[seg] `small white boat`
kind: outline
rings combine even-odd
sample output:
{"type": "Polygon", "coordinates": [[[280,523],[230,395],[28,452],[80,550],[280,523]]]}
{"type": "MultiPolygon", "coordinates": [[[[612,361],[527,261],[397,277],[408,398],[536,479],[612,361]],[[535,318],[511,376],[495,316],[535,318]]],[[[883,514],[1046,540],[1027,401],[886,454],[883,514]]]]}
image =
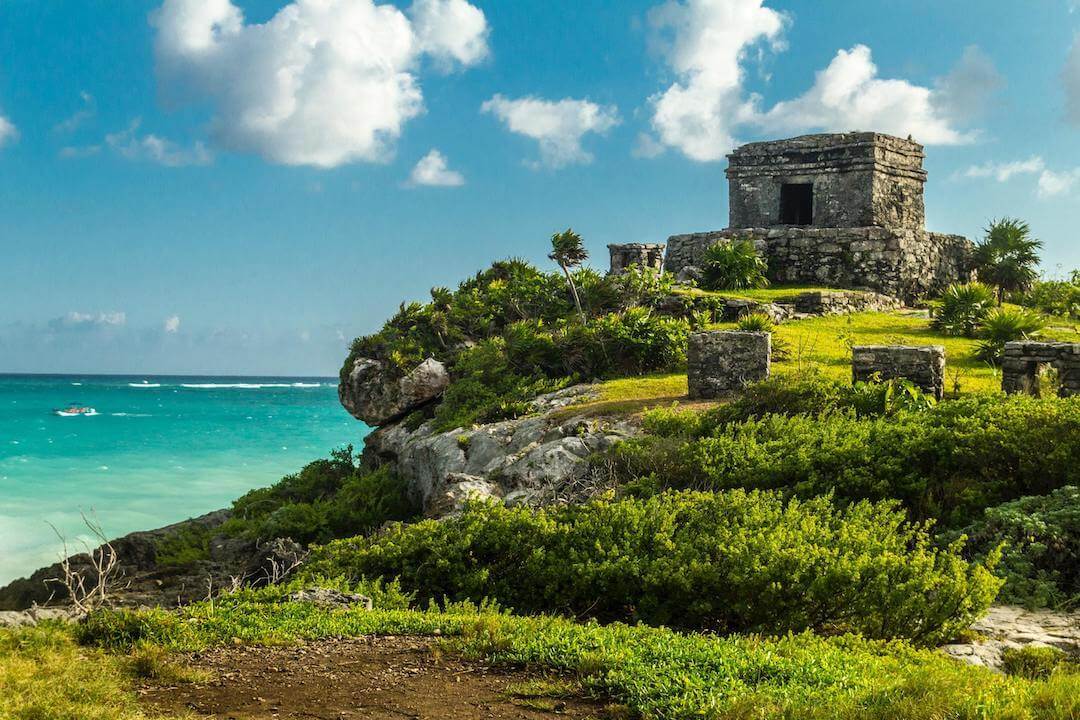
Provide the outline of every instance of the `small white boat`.
{"type": "Polygon", "coordinates": [[[85,416],[93,416],[99,414],[93,407],[85,406],[78,406],[72,405],[67,408],[54,410],[54,413],[58,416],[64,417],[85,416]]]}

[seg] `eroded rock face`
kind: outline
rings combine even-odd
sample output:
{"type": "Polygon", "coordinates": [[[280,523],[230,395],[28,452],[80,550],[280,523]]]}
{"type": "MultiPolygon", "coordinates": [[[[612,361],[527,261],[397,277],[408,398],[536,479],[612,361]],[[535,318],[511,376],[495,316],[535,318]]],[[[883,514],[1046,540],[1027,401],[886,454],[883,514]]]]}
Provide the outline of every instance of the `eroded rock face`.
{"type": "Polygon", "coordinates": [[[372,426],[381,426],[400,418],[441,396],[449,384],[450,377],[444,364],[432,358],[425,360],[403,377],[393,377],[385,363],[378,360],[360,357],[355,360],[347,379],[339,384],[339,399],[348,412],[358,419],[372,426]]]}
{"type": "Polygon", "coordinates": [[[609,449],[616,442],[639,434],[637,425],[625,419],[577,417],[563,408],[596,395],[593,386],[576,386],[537,398],[534,402],[538,412],[527,417],[435,434],[429,422],[412,431],[400,424],[382,427],[366,438],[366,452],[392,464],[430,517],[440,517],[459,512],[468,498],[499,499],[509,506],[526,504],[533,505],[578,497],[601,480],[586,478],[589,455],[609,449]]]}

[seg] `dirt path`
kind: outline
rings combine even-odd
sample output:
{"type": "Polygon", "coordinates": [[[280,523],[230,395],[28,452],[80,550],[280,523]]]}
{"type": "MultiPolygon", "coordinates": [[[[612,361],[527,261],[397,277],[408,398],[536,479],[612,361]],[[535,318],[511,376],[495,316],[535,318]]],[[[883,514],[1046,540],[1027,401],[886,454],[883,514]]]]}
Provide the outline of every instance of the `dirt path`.
{"type": "Polygon", "coordinates": [[[216,649],[192,658],[190,664],[211,674],[211,682],[166,687],[146,685],[138,692],[148,709],[161,713],[240,720],[302,718],[306,720],[388,719],[474,720],[479,718],[501,720],[549,720],[554,717],[608,719],[603,703],[573,698],[522,697],[521,684],[534,679],[523,673],[498,671],[432,651],[430,641],[422,638],[390,637],[324,641],[300,647],[229,647],[216,649]]]}

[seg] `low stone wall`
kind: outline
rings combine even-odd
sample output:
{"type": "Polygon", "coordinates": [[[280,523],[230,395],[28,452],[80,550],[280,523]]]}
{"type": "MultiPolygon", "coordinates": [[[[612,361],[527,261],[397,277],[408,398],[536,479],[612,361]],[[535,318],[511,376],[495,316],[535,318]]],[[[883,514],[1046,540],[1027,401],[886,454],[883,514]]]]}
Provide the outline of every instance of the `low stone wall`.
{"type": "Polygon", "coordinates": [[[834,315],[868,311],[877,311],[881,312],[897,310],[903,308],[903,303],[897,298],[870,291],[839,291],[817,291],[801,293],[791,298],[778,298],[773,304],[783,308],[785,314],[789,317],[834,315]]]}
{"type": "Polygon", "coordinates": [[[690,399],[710,399],[722,397],[741,390],[747,383],[768,379],[771,368],[771,334],[759,332],[711,331],[691,334],[687,354],[689,395],[690,399]]]}
{"type": "Polygon", "coordinates": [[[893,230],[881,227],[835,228],[780,227],[730,230],[673,236],[668,240],[664,269],[676,275],[686,266],[700,266],[706,249],[712,244],[738,238],[750,239],[768,263],[769,281],[780,284],[811,284],[847,288],[865,288],[909,302],[940,292],[951,283],[969,281],[973,275],[971,264],[972,243],[961,236],[927,233],[916,230],[893,230]]]}
{"type": "Polygon", "coordinates": [[[901,378],[909,380],[927,393],[940,400],[944,392],[945,350],[943,346],[879,346],[857,346],[853,348],[852,370],[854,382],[901,378]]]}
{"type": "Polygon", "coordinates": [[[1080,343],[1034,342],[1021,341],[1006,343],[1002,365],[1002,390],[1007,393],[1025,393],[1035,395],[1040,395],[1039,374],[1040,367],[1051,367],[1058,372],[1059,395],[1064,396],[1080,394],[1080,343]]]}

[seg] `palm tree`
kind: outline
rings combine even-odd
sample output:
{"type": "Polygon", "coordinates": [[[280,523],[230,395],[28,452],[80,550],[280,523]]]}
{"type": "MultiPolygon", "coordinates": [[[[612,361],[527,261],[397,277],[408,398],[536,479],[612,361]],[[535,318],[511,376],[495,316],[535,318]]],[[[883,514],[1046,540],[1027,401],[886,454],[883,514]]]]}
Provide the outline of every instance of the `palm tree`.
{"type": "Polygon", "coordinates": [[[1026,290],[1038,279],[1036,268],[1039,262],[1038,250],[1042,247],[1042,242],[1032,237],[1028,224],[1016,218],[1004,218],[990,222],[984,240],[976,246],[974,258],[980,280],[997,287],[997,305],[1001,305],[1006,291],[1012,292],[1026,290]]]}
{"type": "Polygon", "coordinates": [[[583,324],[587,322],[575,283],[569,269],[581,265],[588,257],[588,253],[584,247],[583,238],[569,227],[566,231],[554,234],[551,239],[552,250],[548,257],[557,263],[563,271],[569,285],[577,311],[583,324]]]}

